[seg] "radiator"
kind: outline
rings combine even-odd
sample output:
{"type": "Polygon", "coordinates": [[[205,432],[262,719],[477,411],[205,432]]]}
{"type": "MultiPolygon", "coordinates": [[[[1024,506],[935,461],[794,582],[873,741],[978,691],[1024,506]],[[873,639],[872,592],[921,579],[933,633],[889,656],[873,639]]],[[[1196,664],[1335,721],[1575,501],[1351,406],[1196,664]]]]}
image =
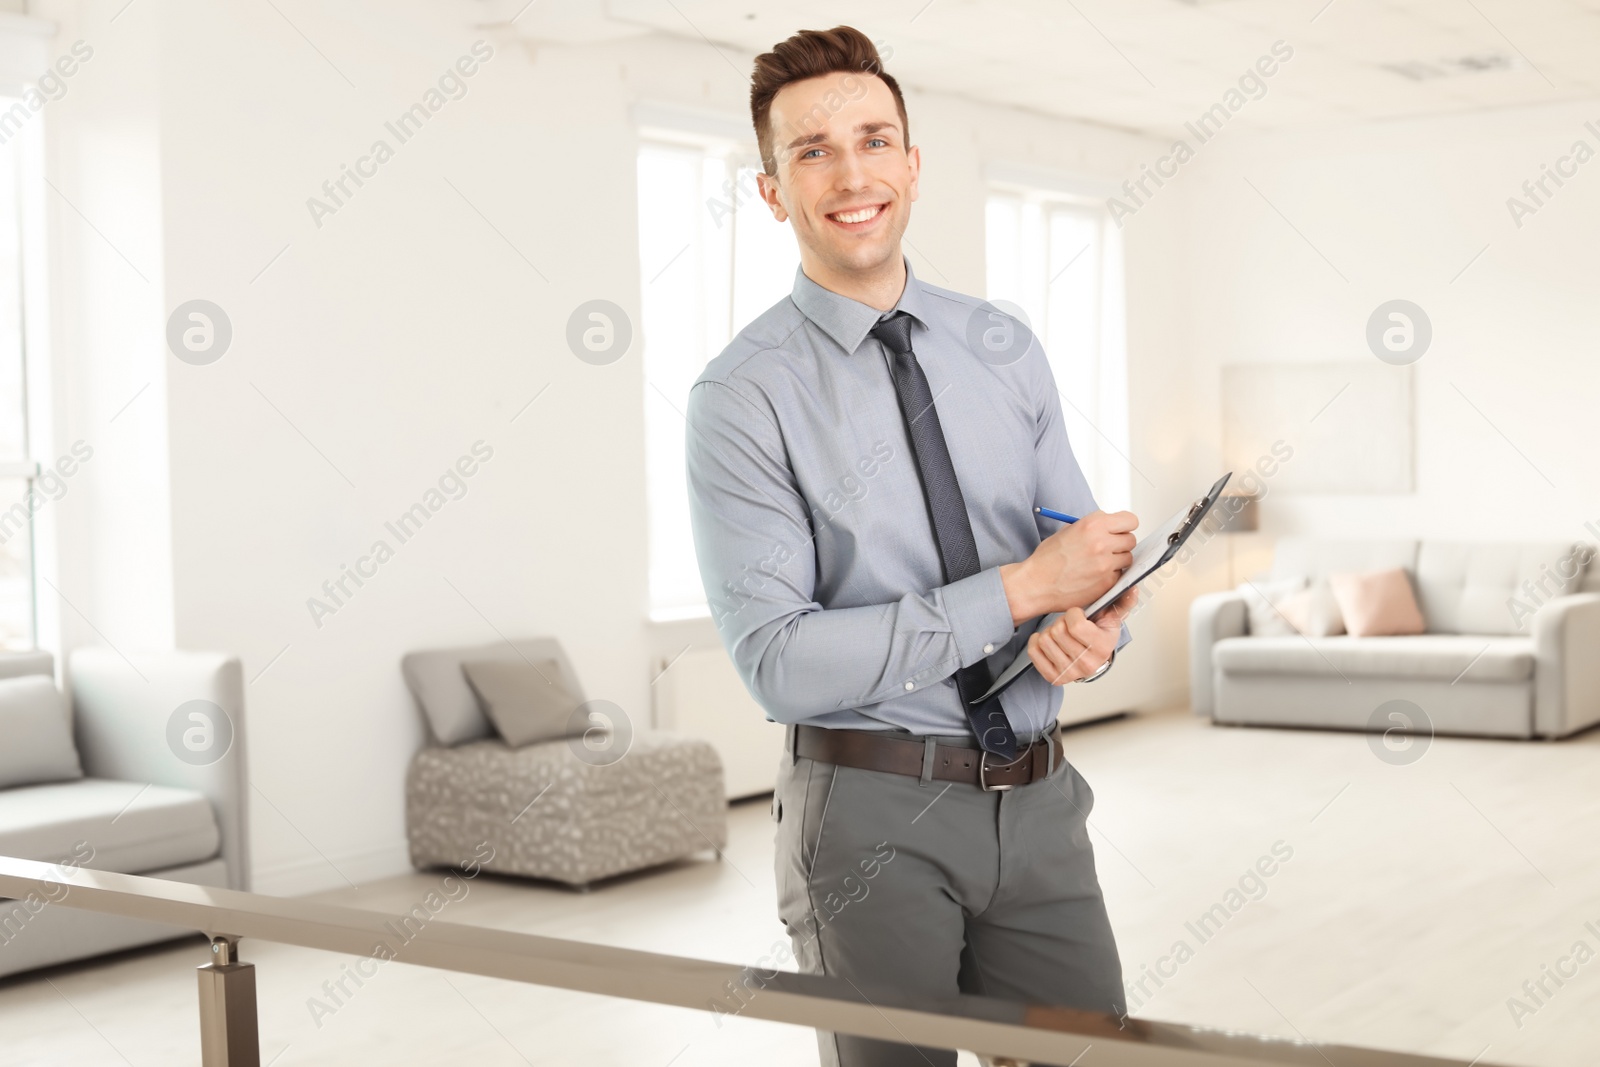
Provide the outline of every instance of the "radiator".
{"type": "Polygon", "coordinates": [[[785,734],[784,726],[766,720],[765,713],[749,694],[721,645],[709,647],[692,647],[673,660],[660,659],[653,670],[654,715],[657,728],[703,739],[715,746],[724,767],[726,793],[731,800],[773,792],[785,734]]]}

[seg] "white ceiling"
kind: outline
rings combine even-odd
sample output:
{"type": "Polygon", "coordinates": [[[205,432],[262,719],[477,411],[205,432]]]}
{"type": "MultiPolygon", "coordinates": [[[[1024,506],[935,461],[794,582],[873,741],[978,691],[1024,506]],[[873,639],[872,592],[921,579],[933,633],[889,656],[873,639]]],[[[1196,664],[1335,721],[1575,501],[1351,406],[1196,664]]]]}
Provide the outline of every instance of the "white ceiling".
{"type": "Polygon", "coordinates": [[[481,0],[487,22],[509,22],[528,39],[585,42],[663,32],[704,45],[707,77],[748,77],[750,58],[799,29],[853,24],[892,50],[885,67],[906,85],[1154,134],[1173,135],[1220,99],[1277,39],[1289,43],[1295,54],[1269,81],[1266,95],[1243,106],[1229,122],[1256,128],[1382,120],[1600,97],[1600,0],[847,0],[534,0],[481,0]]]}

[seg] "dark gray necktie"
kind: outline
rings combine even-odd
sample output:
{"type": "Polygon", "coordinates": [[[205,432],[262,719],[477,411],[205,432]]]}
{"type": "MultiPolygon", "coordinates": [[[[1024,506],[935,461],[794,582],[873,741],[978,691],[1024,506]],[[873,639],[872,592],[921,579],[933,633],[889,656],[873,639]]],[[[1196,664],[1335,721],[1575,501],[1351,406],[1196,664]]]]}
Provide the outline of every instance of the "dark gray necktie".
{"type": "MultiPolygon", "coordinates": [[[[892,377],[919,473],[947,585],[978,573],[981,569],[973,532],[928,381],[913,352],[911,342],[911,315],[899,310],[879,321],[869,332],[892,353],[892,377]]],[[[1009,761],[1016,759],[1018,742],[997,696],[976,706],[972,703],[988,689],[992,681],[986,662],[981,660],[955,672],[957,688],[974,733],[984,749],[1009,761]]]]}

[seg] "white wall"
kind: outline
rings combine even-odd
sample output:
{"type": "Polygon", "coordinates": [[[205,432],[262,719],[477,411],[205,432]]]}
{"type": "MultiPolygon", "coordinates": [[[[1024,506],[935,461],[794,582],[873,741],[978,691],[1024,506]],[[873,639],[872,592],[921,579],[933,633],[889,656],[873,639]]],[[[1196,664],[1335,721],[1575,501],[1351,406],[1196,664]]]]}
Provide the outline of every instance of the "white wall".
{"type": "MultiPolygon", "coordinates": [[[[1416,493],[1385,496],[1270,496],[1263,508],[1263,532],[1368,537],[1391,535],[1472,539],[1585,538],[1584,523],[1600,518],[1600,474],[1588,436],[1600,390],[1592,305],[1600,276],[1591,238],[1600,222],[1600,162],[1590,161],[1518,229],[1505,202],[1580,139],[1600,151],[1600,139],[1583,125],[1600,114],[1591,107],[1509,108],[1472,116],[1257,136],[1224,135],[1207,145],[1149,209],[1152,223],[1168,208],[1187,217],[1182,275],[1189,286],[1186,332],[1173,356],[1191,364],[1195,393],[1184,446],[1201,477],[1220,463],[1219,367],[1229,362],[1375,360],[1364,340],[1366,319],[1379,304],[1398,297],[1418,303],[1433,321],[1433,346],[1415,363],[1416,493]]],[[[1134,232],[1147,221],[1142,213],[1127,223],[1134,232]]]]}
{"type": "MultiPolygon", "coordinates": [[[[406,649],[550,632],[564,641],[588,692],[649,721],[650,653],[716,637],[709,623],[647,628],[641,424],[644,396],[637,349],[606,368],[581,363],[564,346],[565,319],[579,303],[597,297],[637,307],[634,141],[627,108],[637,99],[747,115],[747,85],[702,43],[670,40],[527,48],[432,3],[373,6],[360,21],[305,6],[291,28],[270,6],[146,0],[110,20],[120,4],[59,2],[39,12],[64,24],[56,50],[83,36],[97,54],[52,118],[50,175],[63,189],[111,189],[131,175],[130,202],[92,201],[152,281],[136,288],[115,274],[121,265],[57,211],[56,380],[62,440],[105,415],[132,375],[155,381],[95,455],[96,487],[63,507],[63,571],[119,647],[221,648],[240,654],[246,670],[256,884],[273,893],[311,890],[405,870],[401,782],[423,732],[397,669],[406,649]],[[194,297],[218,303],[233,323],[233,345],[217,363],[195,367],[164,352],[165,315],[194,297]],[[480,37],[496,51],[467,87],[405,145],[384,129],[480,37]],[[479,439],[494,457],[405,545],[384,529],[479,439]],[[397,151],[337,212],[315,224],[305,202],[382,137],[397,151]],[[381,537],[397,552],[318,628],[305,603],[381,537]],[[170,489],[170,549],[164,490],[118,495],[116,473],[131,466],[170,489]],[[167,587],[170,607],[137,591],[151,581],[167,587]]],[[[941,285],[983,291],[982,164],[989,158],[1116,176],[1149,153],[1138,138],[914,92],[909,105],[927,168],[911,234],[917,271],[941,285]]],[[[1154,639],[1140,642],[1145,667],[1092,694],[1109,703],[1172,700],[1182,671],[1154,639]]],[[[1142,361],[1175,337],[1166,322],[1133,329],[1135,402],[1161,423],[1181,390],[1158,387],[1142,361]]],[[[1150,226],[1130,241],[1135,307],[1175,279],[1165,230],[1150,226]]],[[[1162,476],[1139,500],[1169,510],[1185,479],[1162,476]]],[[[99,640],[69,626],[66,646],[99,640]]]]}

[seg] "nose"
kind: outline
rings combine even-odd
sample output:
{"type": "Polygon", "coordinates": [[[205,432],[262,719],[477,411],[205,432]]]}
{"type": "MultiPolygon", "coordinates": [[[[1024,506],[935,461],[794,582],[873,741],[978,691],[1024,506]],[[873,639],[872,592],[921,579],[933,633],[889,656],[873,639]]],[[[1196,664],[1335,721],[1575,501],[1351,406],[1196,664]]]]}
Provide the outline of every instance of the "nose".
{"type": "Polygon", "coordinates": [[[838,155],[839,162],[836,182],[837,188],[843,190],[860,190],[871,184],[869,174],[862,158],[852,150],[845,150],[838,155]]]}

